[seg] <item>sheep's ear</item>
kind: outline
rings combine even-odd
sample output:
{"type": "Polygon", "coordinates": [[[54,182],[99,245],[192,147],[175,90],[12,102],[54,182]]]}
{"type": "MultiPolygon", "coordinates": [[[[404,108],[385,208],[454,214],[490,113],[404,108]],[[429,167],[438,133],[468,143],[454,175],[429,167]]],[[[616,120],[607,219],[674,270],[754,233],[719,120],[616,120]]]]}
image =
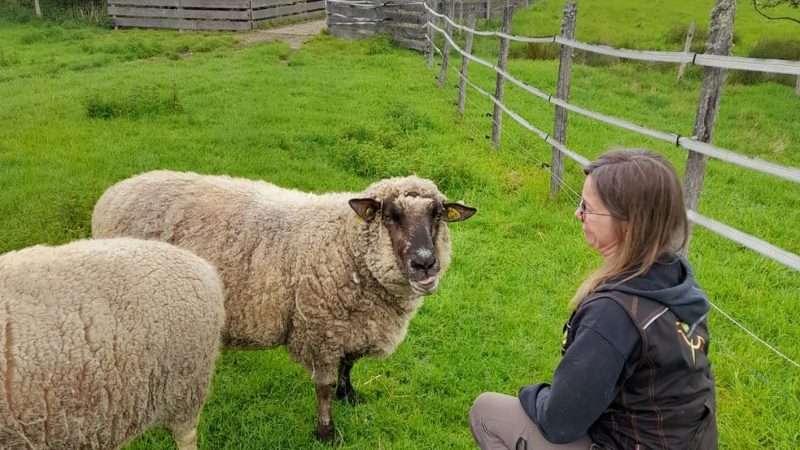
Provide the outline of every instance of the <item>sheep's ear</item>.
{"type": "Polygon", "coordinates": [[[443,205],[445,215],[441,218],[446,222],[460,222],[468,219],[476,213],[478,209],[458,203],[447,203],[443,205]]]}
{"type": "Polygon", "coordinates": [[[348,203],[358,216],[360,218],[367,221],[371,221],[375,218],[376,214],[380,207],[380,203],[373,199],[369,198],[357,198],[355,199],[350,199],[348,203]]]}

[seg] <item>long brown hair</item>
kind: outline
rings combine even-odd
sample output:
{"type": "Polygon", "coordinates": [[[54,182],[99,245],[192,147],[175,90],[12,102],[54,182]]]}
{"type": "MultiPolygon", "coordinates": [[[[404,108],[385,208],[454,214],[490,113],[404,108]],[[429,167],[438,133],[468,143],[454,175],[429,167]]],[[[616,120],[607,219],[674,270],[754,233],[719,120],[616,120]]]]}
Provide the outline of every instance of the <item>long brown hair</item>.
{"type": "Polygon", "coordinates": [[[575,307],[602,283],[619,278],[619,284],[646,272],[659,257],[677,253],[687,244],[688,223],[681,184],[673,166],[661,155],[642,149],[620,149],[605,153],[584,168],[584,173],[591,176],[591,183],[612,216],[613,230],[619,243],[617,249],[611,257],[606,258],[604,264],[587,278],[577,291],[570,304],[575,307]]]}

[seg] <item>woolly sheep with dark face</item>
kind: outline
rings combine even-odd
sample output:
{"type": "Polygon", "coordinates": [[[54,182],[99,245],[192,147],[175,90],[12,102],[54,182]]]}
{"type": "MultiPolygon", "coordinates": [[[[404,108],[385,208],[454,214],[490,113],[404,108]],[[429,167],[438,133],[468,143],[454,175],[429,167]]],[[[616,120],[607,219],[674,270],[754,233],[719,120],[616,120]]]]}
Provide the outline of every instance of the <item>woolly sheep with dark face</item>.
{"type": "Polygon", "coordinates": [[[282,188],[260,181],[157,170],[131,178],[110,187],[97,203],[91,223],[94,237],[130,236],[166,241],[191,250],[216,265],[225,284],[227,321],[223,335],[226,345],[233,348],[263,349],[285,344],[290,356],[307,370],[316,386],[318,406],[317,437],[328,442],[335,437],[330,403],[332,394],[353,403],[360,402],[350,380],[350,371],[357,359],[364,356],[385,356],[392,353],[405,336],[409,322],[416,312],[424,296],[434,292],[450,261],[450,237],[446,222],[464,221],[475,213],[476,209],[448,201],[431,181],[414,177],[393,178],[376,182],[360,193],[332,193],[317,195],[282,188]]]}

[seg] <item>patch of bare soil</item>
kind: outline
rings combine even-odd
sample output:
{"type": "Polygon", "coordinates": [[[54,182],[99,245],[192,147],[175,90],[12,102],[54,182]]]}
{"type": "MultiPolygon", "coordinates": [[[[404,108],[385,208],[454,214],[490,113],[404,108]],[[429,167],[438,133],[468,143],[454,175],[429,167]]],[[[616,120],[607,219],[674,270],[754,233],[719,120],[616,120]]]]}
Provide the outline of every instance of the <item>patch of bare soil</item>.
{"type": "Polygon", "coordinates": [[[282,41],[287,43],[292,49],[297,50],[307,41],[312,37],[319,34],[326,25],[325,19],[300,23],[278,28],[254,31],[246,34],[240,45],[245,46],[261,42],[265,42],[282,41]]]}

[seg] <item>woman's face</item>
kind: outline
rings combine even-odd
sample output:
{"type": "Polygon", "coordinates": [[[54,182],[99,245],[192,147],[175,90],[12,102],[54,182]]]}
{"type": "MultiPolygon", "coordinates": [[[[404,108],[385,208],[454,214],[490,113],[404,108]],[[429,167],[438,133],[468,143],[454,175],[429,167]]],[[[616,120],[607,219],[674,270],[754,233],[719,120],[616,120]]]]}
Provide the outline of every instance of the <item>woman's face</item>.
{"type": "Polygon", "coordinates": [[[612,255],[618,247],[618,240],[614,231],[614,220],[605,205],[601,200],[594,188],[591,175],[588,175],[585,180],[582,192],[582,206],[578,207],[575,212],[575,217],[583,223],[582,228],[587,242],[601,254],[606,258],[612,255]]]}

